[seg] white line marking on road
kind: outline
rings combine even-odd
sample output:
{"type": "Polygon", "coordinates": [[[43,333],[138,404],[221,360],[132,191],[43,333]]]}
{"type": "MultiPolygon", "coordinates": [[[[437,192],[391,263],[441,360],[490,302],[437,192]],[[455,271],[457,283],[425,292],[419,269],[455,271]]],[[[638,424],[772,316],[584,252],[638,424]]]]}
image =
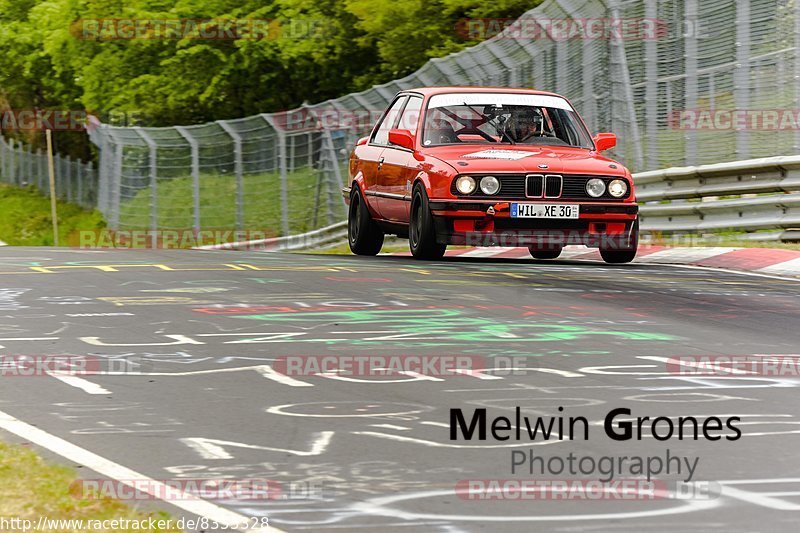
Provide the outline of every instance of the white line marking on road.
{"type": "Polygon", "coordinates": [[[800,258],[796,258],[759,269],[758,272],[766,274],[779,275],[783,274],[792,275],[800,275],[800,258]]]}
{"type": "Polygon", "coordinates": [[[716,273],[723,272],[730,274],[737,274],[772,279],[797,282],[799,278],[795,277],[789,277],[772,274],[764,273],[761,271],[752,271],[728,269],[719,267],[709,267],[696,265],[686,264],[653,263],[653,265],[676,268],[683,268],[716,272],[716,273]]]}
{"type": "Polygon", "coordinates": [[[422,421],[421,424],[426,425],[442,427],[449,428],[450,426],[451,425],[445,423],[432,421],[422,421]]]}
{"type": "Polygon", "coordinates": [[[0,338],[0,342],[7,341],[39,341],[54,340],[58,340],[60,337],[12,337],[8,338],[0,338]]]}
{"type": "Polygon", "coordinates": [[[465,445],[445,443],[434,441],[378,432],[368,431],[353,431],[352,434],[357,435],[363,435],[409,443],[419,444],[431,447],[453,448],[460,449],[486,449],[509,448],[528,446],[543,445],[551,444],[561,442],[550,440],[552,441],[529,442],[512,444],[490,445],[465,445]]]}
{"type": "Polygon", "coordinates": [[[297,380],[276,371],[272,367],[265,365],[253,367],[253,369],[264,377],[282,384],[294,387],[313,387],[313,384],[297,380]]]}
{"type": "Polygon", "coordinates": [[[48,374],[68,385],[78,388],[89,394],[97,395],[112,394],[112,392],[99,385],[82,378],[66,373],[53,371],[48,374]]]}
{"type": "Polygon", "coordinates": [[[800,505],[790,502],[769,496],[767,494],[743,490],[732,487],[726,484],[722,484],[722,494],[726,496],[772,509],[787,511],[795,511],[800,510],[800,505]]]}
{"type": "MultiPolygon", "coordinates": [[[[247,517],[223,508],[190,494],[150,478],[139,473],[26,423],[0,410],[0,428],[50,451],[72,462],[80,464],[100,474],[132,488],[145,492],[164,502],[194,515],[204,517],[221,524],[235,525],[248,523],[247,517]],[[145,482],[137,485],[136,481],[145,482]]],[[[284,533],[273,527],[250,529],[235,529],[249,533],[284,533]]]]}
{"type": "Polygon", "coordinates": [[[514,250],[516,248],[510,247],[488,247],[486,248],[477,248],[464,253],[458,255],[458,257],[490,257],[514,250]]]}
{"type": "Polygon", "coordinates": [[[153,376],[176,377],[191,376],[208,374],[212,374],[236,372],[256,370],[258,371],[263,367],[267,367],[267,365],[256,365],[252,366],[227,368],[212,369],[180,372],[135,372],[133,371],[103,372],[103,375],[112,376],[153,376]]]}
{"type": "Polygon", "coordinates": [[[699,261],[732,252],[741,249],[733,247],[709,247],[689,248],[684,247],[680,248],[671,248],[659,251],[637,258],[635,263],[657,263],[664,262],[681,264],[699,261]]]}
{"type": "Polygon", "coordinates": [[[388,429],[394,429],[400,431],[408,431],[412,428],[390,424],[372,424],[371,427],[374,427],[388,429]]]}
{"type": "Polygon", "coordinates": [[[180,441],[198,453],[203,459],[212,460],[216,460],[233,459],[233,455],[226,451],[224,446],[240,448],[288,453],[299,456],[314,456],[324,454],[335,433],[334,431],[322,431],[313,434],[314,439],[308,451],[279,448],[228,441],[195,437],[189,438],[182,438],[180,441]]]}

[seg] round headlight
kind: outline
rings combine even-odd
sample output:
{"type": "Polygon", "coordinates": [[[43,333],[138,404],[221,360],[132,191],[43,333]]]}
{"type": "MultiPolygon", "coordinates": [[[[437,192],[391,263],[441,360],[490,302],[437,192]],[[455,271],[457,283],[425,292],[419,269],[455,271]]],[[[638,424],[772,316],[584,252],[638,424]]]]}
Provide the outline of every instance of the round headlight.
{"type": "Polygon", "coordinates": [[[456,181],[456,188],[458,192],[465,195],[470,194],[474,192],[476,188],[476,182],[474,178],[470,176],[460,176],[456,181]]]}
{"type": "Polygon", "coordinates": [[[589,180],[586,185],[586,191],[589,196],[596,198],[602,196],[605,191],[605,183],[602,179],[594,178],[589,180]]]}
{"type": "Polygon", "coordinates": [[[500,182],[496,177],[492,176],[486,176],[480,179],[480,188],[483,193],[487,195],[493,195],[497,193],[500,189],[500,182]]]}
{"type": "Polygon", "coordinates": [[[609,183],[608,187],[608,191],[610,195],[616,198],[620,198],[626,194],[628,188],[627,183],[623,180],[619,179],[615,179],[609,183]]]}

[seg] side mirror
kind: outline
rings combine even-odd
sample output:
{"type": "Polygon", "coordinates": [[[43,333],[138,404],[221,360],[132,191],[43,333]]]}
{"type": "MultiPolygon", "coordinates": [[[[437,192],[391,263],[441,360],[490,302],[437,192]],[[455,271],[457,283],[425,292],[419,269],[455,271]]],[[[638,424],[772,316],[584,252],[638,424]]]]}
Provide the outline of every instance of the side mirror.
{"type": "Polygon", "coordinates": [[[356,144],[358,146],[366,145],[370,137],[366,136],[359,139],[358,140],[356,144]]]}
{"type": "Polygon", "coordinates": [[[598,133],[593,139],[596,146],[597,151],[602,151],[610,149],[616,146],[617,141],[615,133],[598,133]]]}
{"type": "Polygon", "coordinates": [[[389,143],[411,150],[414,150],[414,137],[408,129],[393,129],[389,131],[388,137],[389,143]]]}

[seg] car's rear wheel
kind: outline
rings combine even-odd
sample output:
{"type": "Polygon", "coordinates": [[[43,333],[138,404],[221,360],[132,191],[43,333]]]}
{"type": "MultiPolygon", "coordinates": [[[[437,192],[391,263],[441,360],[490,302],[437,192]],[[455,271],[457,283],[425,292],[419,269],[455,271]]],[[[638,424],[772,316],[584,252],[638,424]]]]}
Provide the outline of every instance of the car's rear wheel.
{"type": "Polygon", "coordinates": [[[563,248],[559,246],[545,247],[530,246],[528,249],[532,257],[536,259],[544,260],[551,259],[555,259],[559,257],[562,252],[563,248]]]}
{"type": "Polygon", "coordinates": [[[639,223],[638,219],[635,220],[631,231],[629,237],[618,245],[613,247],[605,247],[601,246],[600,250],[600,254],[603,260],[607,263],[618,264],[629,263],[635,258],[638,249],[639,223]]]}
{"type": "Polygon", "coordinates": [[[361,255],[373,256],[379,253],[382,247],[384,239],[384,233],[372,218],[358,186],[354,185],[352,190],[348,215],[348,238],[350,249],[354,254],[361,255]]]}
{"type": "Polygon", "coordinates": [[[433,217],[429,208],[427,195],[421,185],[416,185],[413,192],[409,225],[409,242],[412,255],[418,259],[432,260],[439,259],[443,256],[446,249],[446,244],[439,244],[436,240],[433,217]]]}

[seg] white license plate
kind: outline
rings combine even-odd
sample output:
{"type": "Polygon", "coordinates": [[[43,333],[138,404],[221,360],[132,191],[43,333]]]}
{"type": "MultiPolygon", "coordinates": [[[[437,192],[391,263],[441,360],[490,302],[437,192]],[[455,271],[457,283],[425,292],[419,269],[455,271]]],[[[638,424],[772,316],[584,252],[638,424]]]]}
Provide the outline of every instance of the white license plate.
{"type": "Polygon", "coordinates": [[[575,204],[539,204],[517,203],[511,203],[511,217],[516,218],[547,218],[570,219],[575,219],[579,218],[579,205],[575,204]]]}

